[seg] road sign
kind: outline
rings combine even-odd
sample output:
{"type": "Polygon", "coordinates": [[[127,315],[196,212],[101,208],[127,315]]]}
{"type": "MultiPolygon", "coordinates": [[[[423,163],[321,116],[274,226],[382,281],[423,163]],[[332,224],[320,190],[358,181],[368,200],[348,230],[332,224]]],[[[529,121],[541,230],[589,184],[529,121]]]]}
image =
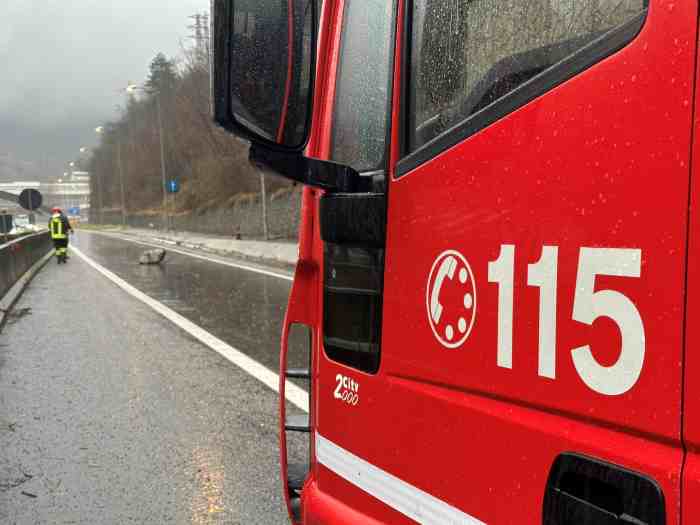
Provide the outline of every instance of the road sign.
{"type": "Polygon", "coordinates": [[[43,197],[41,193],[37,190],[33,189],[24,189],[20,194],[18,200],[19,204],[25,209],[31,211],[36,210],[41,207],[43,201],[43,197]]]}
{"type": "Polygon", "coordinates": [[[167,182],[167,191],[170,193],[175,193],[179,192],[179,183],[177,180],[173,179],[167,182]]]}
{"type": "Polygon", "coordinates": [[[80,214],[80,208],[78,207],[72,207],[68,209],[68,215],[75,216],[79,216],[80,214]]]}

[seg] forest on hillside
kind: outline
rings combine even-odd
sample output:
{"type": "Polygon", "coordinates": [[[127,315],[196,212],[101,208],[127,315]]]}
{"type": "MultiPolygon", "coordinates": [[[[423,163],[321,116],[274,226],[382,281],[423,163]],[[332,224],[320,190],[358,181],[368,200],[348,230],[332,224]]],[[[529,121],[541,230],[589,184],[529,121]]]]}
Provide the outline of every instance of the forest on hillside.
{"type": "MultiPolygon", "coordinates": [[[[159,52],[150,63],[148,78],[140,85],[135,85],[124,93],[126,98],[118,119],[101,126],[99,144],[80,165],[92,174],[91,183],[94,206],[115,210],[121,208],[121,185],[123,181],[126,208],[129,213],[156,211],[163,203],[162,172],[164,168],[167,180],[177,180],[180,189],[174,202],[176,212],[185,212],[229,206],[235,198],[261,192],[261,174],[248,163],[248,145],[215,125],[212,120],[210,106],[210,64],[206,15],[202,15],[193,45],[183,49],[181,57],[169,58],[159,52]],[[161,137],[163,152],[161,160],[161,137]]],[[[275,177],[266,177],[267,192],[273,192],[289,186],[288,182],[275,177]]]]}

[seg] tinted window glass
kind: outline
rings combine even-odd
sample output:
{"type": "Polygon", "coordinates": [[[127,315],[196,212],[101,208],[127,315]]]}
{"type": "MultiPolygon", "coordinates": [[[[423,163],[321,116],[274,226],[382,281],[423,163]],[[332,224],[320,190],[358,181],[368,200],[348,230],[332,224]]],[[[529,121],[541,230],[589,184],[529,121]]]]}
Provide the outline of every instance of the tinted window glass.
{"type": "Polygon", "coordinates": [[[390,83],[392,70],[394,15],[393,3],[386,0],[345,0],[343,29],[336,87],[335,111],[333,127],[331,159],[360,171],[383,169],[388,125],[390,83]]]}
{"type": "Polygon", "coordinates": [[[382,250],[368,250],[364,248],[339,245],[331,243],[324,243],[324,303],[323,307],[324,327],[324,348],[329,358],[346,365],[372,374],[378,370],[380,359],[382,288],[384,254],[382,250]]]}
{"type": "Polygon", "coordinates": [[[409,88],[412,106],[408,148],[413,151],[451,127],[511,92],[522,84],[588,44],[605,33],[636,18],[646,10],[647,0],[445,0],[441,1],[415,0],[413,10],[411,82],[409,88]]]}

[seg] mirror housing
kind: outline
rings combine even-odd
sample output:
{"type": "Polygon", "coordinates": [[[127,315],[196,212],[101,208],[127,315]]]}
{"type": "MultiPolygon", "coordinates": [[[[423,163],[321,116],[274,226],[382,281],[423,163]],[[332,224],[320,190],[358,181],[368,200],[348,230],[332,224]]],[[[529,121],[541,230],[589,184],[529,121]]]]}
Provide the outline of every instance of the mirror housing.
{"type": "Polygon", "coordinates": [[[264,171],[268,170],[300,183],[332,192],[358,193],[371,191],[373,180],[369,177],[363,177],[351,167],[329,161],[310,158],[297,153],[291,153],[274,151],[253,141],[250,149],[249,158],[250,162],[259,169],[264,171]]]}
{"type": "Polygon", "coordinates": [[[317,21],[316,0],[212,0],[212,104],[215,121],[230,132],[276,152],[299,153],[305,148],[310,134],[313,90],[316,62],[317,21]]]}
{"type": "Polygon", "coordinates": [[[309,139],[313,109],[313,90],[315,78],[318,23],[317,0],[212,0],[212,109],[215,122],[234,134],[251,142],[250,161],[256,166],[295,181],[332,192],[368,192],[372,181],[360,176],[353,168],[332,162],[305,157],[302,153],[309,139]]]}

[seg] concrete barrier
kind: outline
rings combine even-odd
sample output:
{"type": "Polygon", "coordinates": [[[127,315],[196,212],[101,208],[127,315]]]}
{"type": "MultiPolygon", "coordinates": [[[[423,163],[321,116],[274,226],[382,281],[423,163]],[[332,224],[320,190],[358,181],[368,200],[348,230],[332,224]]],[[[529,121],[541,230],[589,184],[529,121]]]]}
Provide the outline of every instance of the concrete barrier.
{"type": "MultiPolygon", "coordinates": [[[[39,262],[43,260],[51,253],[52,243],[48,231],[31,235],[0,245],[0,310],[8,310],[17,297],[8,297],[19,293],[17,286],[30,270],[34,269],[39,262]]],[[[4,317],[4,311],[0,311],[0,323],[4,317]]]]}
{"type": "MultiPolygon", "coordinates": [[[[244,239],[261,239],[263,235],[262,204],[260,195],[250,195],[236,201],[229,206],[198,213],[178,214],[170,218],[172,228],[176,231],[199,233],[233,237],[240,235],[244,239]]],[[[284,193],[268,195],[266,205],[270,240],[282,239],[297,240],[300,219],[301,187],[284,193]]],[[[153,227],[159,230],[163,224],[162,215],[145,215],[130,213],[126,216],[127,226],[147,229],[153,227]]],[[[120,211],[105,211],[103,215],[104,225],[120,225],[122,220],[120,211]]],[[[98,224],[99,213],[93,222],[98,224]]]]}

